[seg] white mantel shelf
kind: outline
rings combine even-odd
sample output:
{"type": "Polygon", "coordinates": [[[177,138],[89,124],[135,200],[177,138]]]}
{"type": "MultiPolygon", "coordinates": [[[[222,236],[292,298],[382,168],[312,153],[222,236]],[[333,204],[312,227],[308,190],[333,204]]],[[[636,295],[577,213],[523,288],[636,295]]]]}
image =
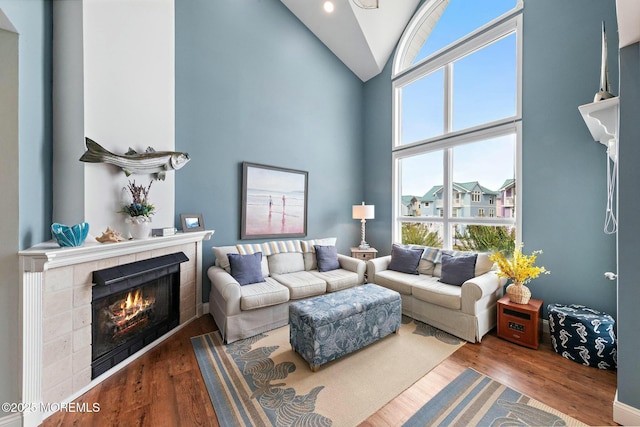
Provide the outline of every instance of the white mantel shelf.
{"type": "Polygon", "coordinates": [[[578,107],[586,124],[590,131],[594,140],[601,143],[607,147],[607,152],[612,160],[616,160],[617,152],[618,128],[618,119],[619,97],[612,98],[584,105],[578,107]]]}
{"type": "Polygon", "coordinates": [[[114,243],[86,242],[80,247],[61,247],[53,240],[39,244],[29,249],[20,251],[21,268],[22,272],[41,272],[51,268],[60,267],[130,254],[142,251],[151,250],[177,245],[207,240],[214,234],[214,230],[208,230],[184,233],[177,233],[171,236],[154,237],[144,240],[131,240],[114,243]]]}

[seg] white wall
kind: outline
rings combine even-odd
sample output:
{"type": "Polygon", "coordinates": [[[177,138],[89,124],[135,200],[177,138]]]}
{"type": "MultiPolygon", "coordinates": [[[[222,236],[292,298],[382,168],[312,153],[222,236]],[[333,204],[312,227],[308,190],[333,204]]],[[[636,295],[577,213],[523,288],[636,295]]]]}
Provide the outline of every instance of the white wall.
{"type": "MultiPolygon", "coordinates": [[[[62,123],[56,119],[56,126],[69,126],[72,137],[54,141],[57,150],[76,163],[85,150],[84,135],[116,154],[124,154],[130,147],[142,153],[149,145],[158,151],[173,151],[175,146],[174,105],[174,0],[92,0],[82,2],[81,19],[74,19],[75,25],[81,27],[81,33],[75,30],[76,37],[68,37],[68,45],[55,48],[56,53],[63,51],[64,56],[54,55],[54,62],[68,60],[82,65],[82,70],[58,75],[74,90],[68,93],[66,101],[56,102],[57,109],[66,104],[75,109],[83,102],[83,124],[75,117],[69,117],[62,123]],[[84,127],[81,139],[76,129],[84,127]],[[80,33],[82,38],[81,46],[76,42],[80,33]],[[79,78],[83,83],[83,88],[78,85],[79,78]]],[[[54,171],[54,221],[76,223],[73,213],[57,207],[71,199],[83,198],[84,219],[90,224],[92,235],[98,236],[109,226],[126,234],[125,216],[116,212],[122,208],[122,191],[130,179],[146,186],[154,178],[150,175],[132,175],[128,179],[118,167],[103,163],[82,163],[83,171],[77,172],[75,163],[70,168],[54,171]],[[75,183],[84,181],[83,194],[78,196],[75,183]]],[[[174,172],[168,172],[165,181],[153,181],[149,200],[158,208],[152,224],[156,228],[174,226],[174,172]]],[[[66,32],[73,33],[69,16],[77,14],[78,1],[65,0],[67,11],[59,12],[64,7],[54,3],[54,25],[66,25],[66,32]]]]}

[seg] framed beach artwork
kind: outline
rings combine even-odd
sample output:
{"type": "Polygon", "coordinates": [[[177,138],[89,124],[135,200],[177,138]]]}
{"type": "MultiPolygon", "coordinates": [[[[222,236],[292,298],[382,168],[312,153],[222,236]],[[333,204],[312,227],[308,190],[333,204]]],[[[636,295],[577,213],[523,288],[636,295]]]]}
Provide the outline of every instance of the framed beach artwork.
{"type": "Polygon", "coordinates": [[[307,230],[307,206],[308,172],[258,164],[243,162],[241,238],[242,239],[280,238],[285,237],[305,237],[307,230]]]}

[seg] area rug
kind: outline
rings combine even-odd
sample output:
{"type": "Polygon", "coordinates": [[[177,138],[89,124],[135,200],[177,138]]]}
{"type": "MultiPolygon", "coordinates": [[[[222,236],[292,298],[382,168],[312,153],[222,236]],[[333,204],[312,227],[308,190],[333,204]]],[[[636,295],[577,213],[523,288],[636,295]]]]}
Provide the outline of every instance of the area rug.
{"type": "Polygon", "coordinates": [[[472,369],[468,368],[427,403],[406,422],[402,427],[435,426],[565,426],[586,426],[583,423],[538,401],[520,393],[472,369]]]}
{"type": "Polygon", "coordinates": [[[215,332],[192,338],[192,344],[220,425],[224,426],[356,426],[423,376],[463,345],[463,341],[432,327],[403,317],[403,324],[399,334],[392,334],[358,351],[323,365],[314,374],[303,359],[290,348],[288,326],[227,345],[222,343],[219,333],[215,332]]]}

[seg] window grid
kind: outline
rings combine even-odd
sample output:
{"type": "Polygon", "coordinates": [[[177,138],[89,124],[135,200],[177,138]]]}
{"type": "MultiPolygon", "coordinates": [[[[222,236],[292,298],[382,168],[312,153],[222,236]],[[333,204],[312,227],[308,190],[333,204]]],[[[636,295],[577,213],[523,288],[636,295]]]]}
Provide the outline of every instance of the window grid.
{"type": "MultiPolygon", "coordinates": [[[[468,141],[480,141],[495,133],[506,135],[511,134],[516,136],[516,169],[515,174],[517,193],[521,194],[520,149],[521,61],[521,14],[522,4],[520,2],[509,19],[497,19],[485,33],[466,38],[464,42],[454,46],[447,52],[432,60],[428,58],[403,74],[397,73],[393,78],[393,119],[394,123],[393,142],[393,158],[394,178],[393,211],[394,215],[393,236],[394,241],[401,241],[401,231],[402,223],[442,224],[443,247],[451,247],[456,224],[501,225],[516,226],[516,236],[520,235],[520,220],[513,218],[511,209],[502,217],[497,217],[495,208],[489,209],[489,217],[486,217],[484,208],[479,208],[477,217],[462,217],[454,203],[460,200],[460,193],[453,194],[453,147],[468,141]],[[490,123],[485,123],[470,129],[466,129],[461,132],[453,132],[452,89],[454,61],[479,49],[484,45],[515,33],[517,38],[516,49],[516,68],[517,90],[516,115],[490,123]],[[402,89],[408,84],[430,74],[439,69],[444,69],[443,130],[442,136],[414,142],[401,146],[400,124],[402,119],[402,89]],[[402,187],[400,171],[400,161],[412,155],[437,151],[443,151],[444,186],[442,206],[436,210],[438,217],[403,217],[399,204],[402,187]],[[456,223],[451,226],[453,217],[456,223]]],[[[473,195],[474,202],[481,202],[481,193],[476,191],[473,195]]],[[[493,206],[495,200],[491,196],[488,203],[493,206]]],[[[401,48],[397,54],[402,55],[401,48]]]]}

